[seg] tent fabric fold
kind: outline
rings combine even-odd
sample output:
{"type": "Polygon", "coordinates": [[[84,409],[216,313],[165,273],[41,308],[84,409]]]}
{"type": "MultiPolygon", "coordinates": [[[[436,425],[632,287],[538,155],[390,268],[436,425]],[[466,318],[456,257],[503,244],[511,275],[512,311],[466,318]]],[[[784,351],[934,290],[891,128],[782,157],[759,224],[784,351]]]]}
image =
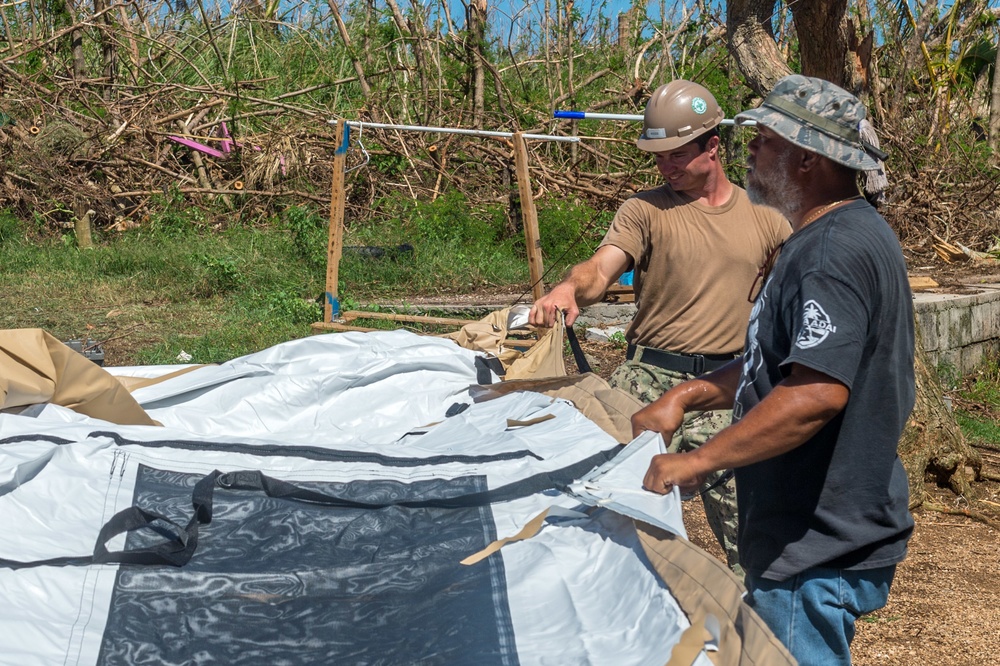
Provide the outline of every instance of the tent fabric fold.
{"type": "Polygon", "coordinates": [[[0,380],[0,395],[3,399],[2,408],[6,410],[42,403],[51,403],[65,406],[87,416],[126,425],[157,425],[131,397],[127,389],[101,368],[48,333],[38,329],[0,330],[0,367],[4,368],[0,380]]]}

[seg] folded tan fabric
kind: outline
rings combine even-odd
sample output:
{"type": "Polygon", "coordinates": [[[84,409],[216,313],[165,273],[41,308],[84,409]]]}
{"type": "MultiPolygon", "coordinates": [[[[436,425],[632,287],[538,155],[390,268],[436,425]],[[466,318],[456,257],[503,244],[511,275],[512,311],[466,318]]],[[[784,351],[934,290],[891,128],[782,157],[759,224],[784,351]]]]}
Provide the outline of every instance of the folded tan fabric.
{"type": "Polygon", "coordinates": [[[67,407],[85,415],[123,425],[160,425],[148,415],[119,381],[105,370],[43,330],[37,329],[0,330],[0,408],[8,409],[43,403],[51,403],[67,407]]]}

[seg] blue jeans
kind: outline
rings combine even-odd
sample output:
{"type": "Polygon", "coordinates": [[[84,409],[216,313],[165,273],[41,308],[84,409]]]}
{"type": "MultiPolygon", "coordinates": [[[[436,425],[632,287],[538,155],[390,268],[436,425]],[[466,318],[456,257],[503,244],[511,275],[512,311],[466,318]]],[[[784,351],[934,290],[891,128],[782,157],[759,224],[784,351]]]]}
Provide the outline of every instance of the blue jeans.
{"type": "Polygon", "coordinates": [[[855,633],[855,621],[861,616],[883,607],[886,603],[896,567],[892,566],[863,570],[811,569],[781,582],[762,578],[747,572],[745,582],[748,591],[746,601],[771,629],[798,661],[800,666],[849,666],[851,662],[849,647],[855,633]]]}

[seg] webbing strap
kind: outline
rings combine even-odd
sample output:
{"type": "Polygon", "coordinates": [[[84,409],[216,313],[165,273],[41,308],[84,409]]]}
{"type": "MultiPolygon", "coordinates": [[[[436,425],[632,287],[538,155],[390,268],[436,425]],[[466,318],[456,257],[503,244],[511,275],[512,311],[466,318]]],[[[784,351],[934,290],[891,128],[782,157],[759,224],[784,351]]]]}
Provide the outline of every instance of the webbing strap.
{"type": "Polygon", "coordinates": [[[214,471],[201,479],[196,485],[192,493],[193,514],[187,525],[183,526],[165,516],[133,506],[116,513],[100,530],[92,556],[74,556],[32,561],[21,561],[0,559],[0,567],[13,569],[32,568],[42,566],[84,566],[94,564],[114,563],[142,565],[169,565],[179,567],[184,566],[191,558],[196,550],[200,525],[211,523],[213,489],[220,472],[214,471]],[[147,527],[151,527],[161,534],[168,533],[168,538],[149,547],[124,551],[108,551],[106,545],[114,536],[147,527]]]}
{"type": "Polygon", "coordinates": [[[574,331],[571,326],[566,326],[565,329],[567,338],[569,342],[575,362],[581,374],[592,372],[592,368],[587,360],[585,355],[574,331]]]}
{"type": "Polygon", "coordinates": [[[476,563],[498,551],[506,544],[528,539],[536,535],[540,530],[550,510],[546,509],[532,519],[515,535],[494,541],[485,548],[471,555],[460,561],[460,564],[469,566],[476,563]]]}
{"type": "Polygon", "coordinates": [[[364,502],[336,496],[270,477],[256,470],[246,470],[223,473],[217,470],[208,474],[198,481],[192,493],[193,514],[185,526],[157,513],[133,506],[118,512],[101,528],[92,556],[74,556],[32,561],[19,561],[0,558],[0,567],[16,569],[43,566],[84,566],[92,564],[115,563],[138,565],[165,565],[181,567],[188,563],[197,549],[199,527],[211,523],[215,488],[262,492],[270,497],[332,507],[372,510],[390,507],[455,509],[476,507],[523,498],[552,488],[563,490],[572,482],[609,459],[617,452],[617,448],[599,453],[560,469],[548,471],[493,489],[448,497],[422,500],[391,500],[383,502],[364,502]],[[145,548],[122,551],[108,552],[106,545],[115,536],[146,527],[169,533],[165,540],[145,548]]]}

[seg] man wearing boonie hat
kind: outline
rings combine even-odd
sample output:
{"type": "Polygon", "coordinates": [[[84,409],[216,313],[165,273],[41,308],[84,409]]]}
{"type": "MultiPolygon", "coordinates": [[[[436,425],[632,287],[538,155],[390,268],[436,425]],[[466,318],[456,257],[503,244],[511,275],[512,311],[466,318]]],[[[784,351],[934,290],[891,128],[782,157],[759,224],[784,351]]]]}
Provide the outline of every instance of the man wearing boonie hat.
{"type": "Polygon", "coordinates": [[[883,218],[857,193],[858,172],[871,169],[881,154],[858,134],[866,110],[857,98],[827,81],[792,74],[779,81],[760,107],[739,114],[736,119],[757,121],[757,135],[750,144],[748,193],[753,201],[778,208],[794,227],[754,304],[742,362],[678,387],[633,417],[633,429],[671,431],[681,411],[734,405],[734,423],[694,452],[654,457],[643,484],[667,493],[672,486],[689,487],[716,469],[735,468],[740,518],[739,546],[750,604],[802,664],[849,664],[855,619],[885,605],[897,562],[903,561],[914,522],[909,514],[907,478],[896,447],[914,402],[913,315],[906,268],[898,240],[883,218]]]}
{"type": "MultiPolygon", "coordinates": [[[[600,301],[608,287],[627,271],[633,269],[637,312],[625,335],[628,342],[627,361],[612,375],[610,383],[649,403],[671,387],[732,361],[742,349],[751,306],[746,296],[761,265],[790,233],[788,222],[772,209],[751,204],[745,192],[727,179],[721,162],[719,128],[724,114],[712,94],[700,84],[678,79],[655,89],[645,108],[643,128],[636,147],[653,154],[664,185],[632,196],[619,208],[601,245],[590,259],[574,267],[566,278],[533,305],[529,318],[533,325],[551,326],[563,311],[567,327],[575,323],[580,307],[600,301]]],[[[737,524],[736,495],[731,473],[718,473],[705,481],[701,491],[708,521],[734,572],[742,576],[736,544],[737,524]]],[[[670,443],[671,450],[694,448],[731,422],[730,405],[720,410],[689,415],[670,443]]]]}

